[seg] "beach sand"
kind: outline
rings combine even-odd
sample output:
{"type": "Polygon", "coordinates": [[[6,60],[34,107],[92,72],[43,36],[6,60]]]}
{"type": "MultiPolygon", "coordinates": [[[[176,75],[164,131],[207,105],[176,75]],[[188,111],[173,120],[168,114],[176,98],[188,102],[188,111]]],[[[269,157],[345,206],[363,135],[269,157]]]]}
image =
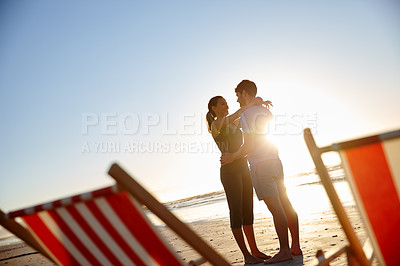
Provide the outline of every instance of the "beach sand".
{"type": "MultiPolygon", "coordinates": [[[[299,215],[301,247],[302,245],[303,256],[296,256],[294,260],[287,262],[273,265],[313,265],[317,264],[317,260],[314,256],[319,248],[325,251],[333,250],[337,250],[347,244],[347,240],[335,215],[332,210],[328,210],[321,213],[313,214],[303,218],[300,213],[299,215]]],[[[192,223],[188,225],[195,231],[208,243],[222,255],[233,265],[244,265],[243,258],[234,240],[229,227],[229,220],[219,220],[217,221],[208,221],[192,223]]],[[[40,254],[23,243],[19,243],[0,247],[0,265],[54,265],[40,254]]],[[[273,224],[272,218],[259,218],[255,220],[254,226],[257,243],[260,250],[265,253],[272,256],[278,252],[279,245],[273,224]]],[[[187,262],[191,260],[199,258],[199,255],[169,229],[164,226],[159,226],[161,234],[165,236],[166,241],[176,250],[177,255],[187,262]]],[[[364,241],[366,237],[365,231],[355,206],[349,206],[346,210],[351,221],[360,240],[364,241]]],[[[343,255],[330,264],[332,265],[346,265],[346,256],[343,255]]]]}

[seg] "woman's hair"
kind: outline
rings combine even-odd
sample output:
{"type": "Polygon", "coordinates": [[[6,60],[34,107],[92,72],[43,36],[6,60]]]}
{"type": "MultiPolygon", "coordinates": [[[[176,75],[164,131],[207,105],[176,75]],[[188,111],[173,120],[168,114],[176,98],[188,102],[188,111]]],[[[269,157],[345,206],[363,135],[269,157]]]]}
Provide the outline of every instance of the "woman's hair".
{"type": "Polygon", "coordinates": [[[209,100],[208,107],[208,111],[206,117],[207,124],[208,130],[211,134],[211,125],[214,121],[216,119],[216,115],[214,111],[213,112],[212,107],[217,105],[218,101],[218,100],[224,98],[221,96],[215,96],[209,100]]]}

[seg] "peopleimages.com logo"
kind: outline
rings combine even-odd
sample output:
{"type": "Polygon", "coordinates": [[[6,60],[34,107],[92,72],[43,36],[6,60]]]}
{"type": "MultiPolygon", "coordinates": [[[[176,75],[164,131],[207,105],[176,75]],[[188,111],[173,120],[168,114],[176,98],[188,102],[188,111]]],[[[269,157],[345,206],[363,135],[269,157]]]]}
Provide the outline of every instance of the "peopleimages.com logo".
{"type": "Polygon", "coordinates": [[[160,131],[164,135],[185,135],[202,134],[203,130],[202,128],[205,121],[204,117],[195,113],[184,113],[172,115],[167,113],[160,114],[152,113],[127,113],[119,114],[115,112],[113,113],[86,113],[82,114],[81,134],[86,135],[92,133],[104,135],[116,135],[120,134],[125,135],[148,135],[157,130],[160,131]]]}
{"type": "MultiPolygon", "coordinates": [[[[82,113],[81,134],[86,135],[94,134],[99,135],[150,135],[153,133],[160,133],[163,135],[201,135],[207,132],[205,114],[201,113],[184,113],[171,115],[167,113],[160,114],[152,113],[127,113],[119,114],[115,112],[109,113],[82,113]]],[[[315,133],[317,126],[317,113],[310,114],[296,113],[279,113],[274,115],[271,121],[267,126],[265,132],[266,134],[287,135],[292,135],[301,134],[304,128],[311,128],[315,133]]]]}
{"type": "MultiPolygon", "coordinates": [[[[83,113],[81,117],[81,134],[85,139],[82,149],[83,153],[190,153],[220,152],[209,134],[206,123],[206,114],[193,112],[191,113],[128,113],[104,112],[102,113],[83,113]],[[207,142],[201,136],[207,136],[207,142]]],[[[257,130],[256,134],[264,134],[268,137],[270,135],[276,136],[281,135],[297,135],[302,134],[304,128],[310,128],[315,135],[317,127],[317,114],[291,113],[275,113],[273,117],[268,118],[266,123],[265,117],[256,118],[255,127],[257,130]]],[[[240,121],[244,123],[247,121],[240,121]]]]}

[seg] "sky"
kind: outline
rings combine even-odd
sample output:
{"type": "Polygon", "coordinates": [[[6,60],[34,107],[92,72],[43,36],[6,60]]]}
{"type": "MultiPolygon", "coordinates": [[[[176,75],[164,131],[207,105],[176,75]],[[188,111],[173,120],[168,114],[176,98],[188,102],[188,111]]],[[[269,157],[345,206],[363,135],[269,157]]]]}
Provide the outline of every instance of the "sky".
{"type": "Polygon", "coordinates": [[[226,98],[231,113],[239,108],[233,89],[242,79],[250,79],[257,84],[259,96],[272,101],[275,121],[269,133],[278,145],[286,176],[314,169],[303,139],[302,129],[311,127],[318,144],[322,145],[400,128],[400,5],[398,1],[306,1],[117,1],[40,1],[0,1],[0,137],[2,144],[0,152],[0,207],[4,212],[114,184],[107,172],[112,162],[117,162],[160,200],[167,201],[223,189],[219,177],[219,152],[206,128],[205,116],[209,99],[217,94],[226,98]]]}

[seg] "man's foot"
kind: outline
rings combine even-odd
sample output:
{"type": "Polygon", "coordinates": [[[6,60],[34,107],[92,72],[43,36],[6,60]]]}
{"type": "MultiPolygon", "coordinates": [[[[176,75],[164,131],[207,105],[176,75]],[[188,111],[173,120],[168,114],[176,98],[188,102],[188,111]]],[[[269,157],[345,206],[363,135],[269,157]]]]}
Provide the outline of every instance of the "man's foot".
{"type": "Polygon", "coordinates": [[[290,252],[291,250],[291,254],[295,256],[300,255],[302,255],[302,249],[301,251],[300,247],[291,247],[290,252]]]}
{"type": "Polygon", "coordinates": [[[256,252],[251,254],[254,256],[254,257],[265,260],[265,259],[269,259],[272,257],[270,256],[269,256],[259,251],[256,252]]]}
{"type": "Polygon", "coordinates": [[[285,261],[292,260],[293,258],[292,253],[291,255],[289,248],[287,251],[283,252],[282,251],[278,252],[275,256],[270,259],[264,261],[264,264],[271,264],[285,261]]]}
{"type": "Polygon", "coordinates": [[[250,255],[250,256],[245,257],[245,264],[257,264],[262,263],[265,261],[262,259],[260,259],[250,255]]]}

